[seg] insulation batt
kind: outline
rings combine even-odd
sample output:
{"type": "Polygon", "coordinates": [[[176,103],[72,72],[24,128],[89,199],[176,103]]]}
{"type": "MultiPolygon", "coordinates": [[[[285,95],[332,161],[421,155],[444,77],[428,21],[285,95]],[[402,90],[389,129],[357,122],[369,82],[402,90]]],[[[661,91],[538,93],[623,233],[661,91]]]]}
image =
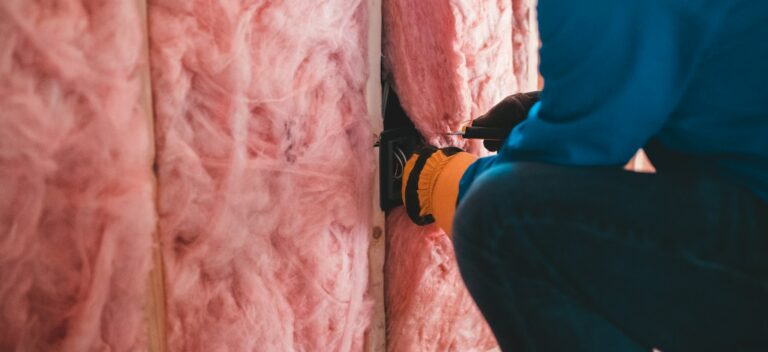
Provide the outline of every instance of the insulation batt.
{"type": "Polygon", "coordinates": [[[153,192],[151,125],[148,112],[142,103],[143,72],[148,71],[141,17],[136,1],[68,0],[64,1],[2,0],[0,6],[0,179],[0,351],[142,351],[146,345],[145,303],[152,237],[156,225],[153,192]]]}
{"type": "Polygon", "coordinates": [[[388,337],[387,335],[387,347],[389,351],[487,351],[497,345],[491,332],[466,289],[459,273],[451,241],[445,234],[433,227],[419,227],[413,224],[406,214],[399,208],[387,215],[388,256],[385,269],[388,337]]]}
{"type": "Polygon", "coordinates": [[[164,254],[170,350],[179,351],[361,351],[372,310],[367,293],[368,265],[367,252],[372,210],[373,139],[366,103],[368,13],[366,3],[359,0],[302,1],[152,0],[149,5],[152,70],[157,132],[160,229],[164,254]]]}
{"type": "MultiPolygon", "coordinates": [[[[457,130],[462,124],[483,113],[506,96],[529,88],[526,44],[531,35],[528,20],[531,2],[524,0],[504,1],[432,0],[418,1],[384,0],[384,53],[388,70],[405,110],[421,133],[431,144],[440,146],[455,145],[483,154],[479,145],[443,136],[445,132],[457,130]]],[[[389,351],[485,351],[496,346],[494,338],[463,284],[456,263],[451,240],[434,226],[419,228],[413,225],[401,209],[395,209],[387,217],[387,262],[385,272],[386,284],[388,347],[389,351]]]]}
{"type": "Polygon", "coordinates": [[[530,62],[530,58],[529,54],[530,44],[534,39],[538,45],[538,34],[530,22],[532,11],[535,11],[535,6],[536,0],[512,0],[513,8],[513,30],[512,34],[513,46],[513,70],[516,80],[517,86],[517,90],[524,92],[540,89],[537,82],[532,82],[530,72],[534,71],[538,72],[538,67],[531,67],[538,62],[530,62]]]}

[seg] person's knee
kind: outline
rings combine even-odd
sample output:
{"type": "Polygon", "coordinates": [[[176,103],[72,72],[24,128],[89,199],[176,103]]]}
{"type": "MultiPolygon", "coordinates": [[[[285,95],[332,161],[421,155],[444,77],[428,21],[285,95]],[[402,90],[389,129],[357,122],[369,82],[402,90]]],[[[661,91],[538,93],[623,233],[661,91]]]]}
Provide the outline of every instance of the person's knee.
{"type": "Polygon", "coordinates": [[[522,209],[525,205],[536,201],[536,196],[548,192],[549,185],[543,186],[541,181],[558,174],[558,167],[544,164],[519,162],[498,164],[481,174],[468,189],[464,198],[459,205],[457,212],[470,217],[479,217],[498,216],[494,210],[503,209],[505,214],[514,213],[516,209],[522,209]]]}
{"type": "MultiPolygon", "coordinates": [[[[572,189],[588,188],[589,178],[589,171],[543,163],[523,162],[497,164],[477,177],[458,206],[454,219],[454,241],[456,246],[469,245],[481,247],[494,245],[494,235],[503,232],[506,224],[517,223],[529,218],[548,218],[564,212],[572,212],[568,209],[580,207],[578,198],[572,189]]],[[[457,248],[457,256],[459,253],[461,248],[457,248]]]]}
{"type": "MultiPolygon", "coordinates": [[[[508,163],[495,166],[478,177],[473,183],[460,203],[454,221],[454,240],[457,247],[465,246],[483,246],[488,245],[486,241],[492,240],[490,233],[501,231],[504,221],[513,219],[521,214],[526,204],[530,202],[529,196],[537,192],[536,178],[542,171],[540,165],[533,163],[508,163]]],[[[457,254],[461,254],[460,248],[457,248],[457,254]]]]}

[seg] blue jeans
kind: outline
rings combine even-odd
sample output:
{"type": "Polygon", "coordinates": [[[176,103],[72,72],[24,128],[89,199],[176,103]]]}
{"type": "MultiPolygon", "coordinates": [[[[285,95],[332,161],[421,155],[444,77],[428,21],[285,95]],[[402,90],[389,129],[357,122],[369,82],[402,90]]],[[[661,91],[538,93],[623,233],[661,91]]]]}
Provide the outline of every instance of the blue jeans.
{"type": "Polygon", "coordinates": [[[474,181],[459,205],[454,222],[454,241],[458,263],[466,285],[491,327],[502,349],[506,351],[649,351],[655,347],[664,351],[768,351],[768,205],[750,192],[714,176],[679,173],[639,174],[611,168],[581,168],[519,162],[495,165],[474,181]]]}

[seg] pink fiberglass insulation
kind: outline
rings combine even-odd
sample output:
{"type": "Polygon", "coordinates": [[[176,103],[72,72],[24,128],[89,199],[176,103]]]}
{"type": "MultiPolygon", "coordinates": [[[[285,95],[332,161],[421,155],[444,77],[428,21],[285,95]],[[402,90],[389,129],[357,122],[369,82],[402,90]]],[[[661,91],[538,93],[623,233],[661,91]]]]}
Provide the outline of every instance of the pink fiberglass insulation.
{"type": "MultiPolygon", "coordinates": [[[[507,95],[519,92],[527,82],[526,46],[523,42],[529,37],[527,3],[522,0],[508,1],[451,1],[429,0],[416,2],[404,0],[384,0],[384,54],[389,72],[404,108],[422,134],[431,144],[460,146],[472,151],[482,152],[478,145],[444,137],[443,133],[457,129],[463,124],[483,113],[507,95]]],[[[388,348],[392,351],[484,351],[496,345],[493,336],[462,283],[450,239],[434,226],[419,228],[413,225],[400,208],[387,215],[388,250],[385,273],[386,281],[388,348]]]]}
{"type": "Polygon", "coordinates": [[[523,91],[533,90],[537,82],[529,82],[530,78],[529,72],[538,68],[530,66],[535,63],[529,62],[529,46],[533,39],[538,42],[538,33],[534,33],[530,22],[531,18],[531,13],[534,9],[535,0],[513,0],[513,30],[512,34],[513,46],[513,69],[518,88],[523,91]]]}
{"type": "Polygon", "coordinates": [[[450,238],[434,227],[419,227],[414,225],[402,209],[396,209],[387,216],[388,255],[385,268],[388,336],[387,347],[389,351],[486,351],[496,346],[495,339],[466,289],[459,273],[450,238]]]}
{"type": "Polygon", "coordinates": [[[366,293],[367,283],[373,161],[373,141],[366,103],[368,13],[366,3],[359,0],[248,2],[232,0],[151,0],[149,14],[158,157],[160,231],[164,254],[170,350],[179,351],[361,351],[372,308],[366,293]]]}
{"type": "Polygon", "coordinates": [[[389,73],[392,77],[404,108],[423,135],[431,142],[438,145],[457,144],[458,140],[445,138],[441,134],[458,128],[461,124],[482,113],[505,96],[516,91],[518,86],[513,70],[512,3],[504,1],[452,1],[428,0],[416,2],[403,0],[384,0],[384,54],[389,73]]]}
{"type": "Polygon", "coordinates": [[[144,349],[146,345],[145,303],[152,237],[155,227],[152,169],[151,122],[142,104],[142,72],[147,72],[141,16],[136,2],[81,0],[57,1],[5,0],[0,2],[0,178],[0,351],[131,351],[144,349]]]}

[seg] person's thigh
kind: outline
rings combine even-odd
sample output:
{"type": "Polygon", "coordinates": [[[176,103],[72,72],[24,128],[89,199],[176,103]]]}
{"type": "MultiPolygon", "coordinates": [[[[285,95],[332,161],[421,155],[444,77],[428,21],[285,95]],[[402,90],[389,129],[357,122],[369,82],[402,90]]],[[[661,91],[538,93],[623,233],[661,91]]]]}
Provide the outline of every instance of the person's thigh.
{"type": "Polygon", "coordinates": [[[768,218],[767,206],[748,192],[714,177],[684,175],[640,174],[605,168],[574,168],[535,163],[512,163],[498,166],[479,177],[468,191],[457,210],[454,228],[457,257],[467,285],[497,334],[508,334],[516,340],[539,340],[535,345],[547,344],[558,338],[580,342],[591,335],[604,335],[618,344],[634,342],[641,346],[655,346],[668,350],[768,350],[768,218]],[[558,330],[547,332],[547,324],[558,330]]]}

